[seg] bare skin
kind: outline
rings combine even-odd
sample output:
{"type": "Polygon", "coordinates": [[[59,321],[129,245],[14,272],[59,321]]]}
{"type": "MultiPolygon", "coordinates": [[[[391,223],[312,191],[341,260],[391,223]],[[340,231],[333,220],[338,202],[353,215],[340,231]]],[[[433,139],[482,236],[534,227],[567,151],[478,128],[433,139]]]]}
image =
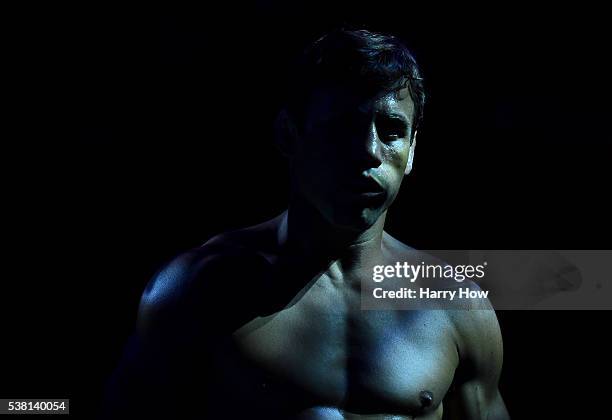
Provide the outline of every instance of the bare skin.
{"type": "Polygon", "coordinates": [[[142,408],[145,400],[159,403],[150,414],[178,416],[175,408],[182,407],[185,418],[348,419],[504,419],[509,418],[497,387],[502,363],[502,340],[494,311],[457,306],[457,310],[363,311],[360,307],[360,281],[371,276],[373,265],[425,260],[429,258],[393,238],[383,230],[387,210],[397,194],[402,178],[411,170],[415,135],[409,128],[414,106],[406,90],[365,100],[349,92],[333,90],[316,94],[305,126],[298,131],[287,116],[280,115],[281,147],[292,163],[292,191],[289,209],[266,223],[215,237],[202,247],[179,256],[151,281],[141,300],[136,341],[118,380],[120,398],[142,408]],[[345,143],[329,141],[348,118],[353,122],[345,143]],[[345,109],[356,111],[347,117],[345,109]]]}
{"type": "MultiPolygon", "coordinates": [[[[213,385],[206,398],[208,417],[241,418],[366,419],[440,419],[445,411],[445,418],[480,419],[502,419],[507,417],[497,386],[501,365],[501,337],[493,311],[459,308],[455,311],[361,311],[359,293],[359,264],[342,258],[333,261],[307,281],[291,272],[295,259],[287,255],[282,243],[275,243],[287,217],[287,212],[268,223],[215,238],[202,248],[180,257],[158,275],[143,298],[140,313],[140,333],[144,336],[158,334],[165,319],[173,318],[193,301],[177,296],[176,289],[189,290],[201,296],[206,322],[215,324],[208,327],[206,348],[200,350],[216,368],[199,373],[213,385]],[[227,310],[244,309],[243,319],[236,312],[231,319],[219,320],[213,313],[219,310],[213,301],[229,301],[227,310]],[[260,305],[243,306],[242,301],[259,299],[260,305]],[[241,290],[249,295],[234,299],[231,294],[241,290]],[[289,282],[291,277],[297,282],[288,289],[279,282],[289,282]],[[195,282],[217,282],[204,288],[195,282]],[[252,248],[256,244],[267,244],[257,250],[252,248]],[[286,267],[281,258],[292,259],[286,267]]],[[[383,232],[379,256],[370,263],[392,263],[427,258],[383,232]]],[[[355,248],[356,253],[368,252],[370,243],[355,248]]],[[[174,342],[175,331],[169,330],[166,337],[174,342]]],[[[183,381],[190,376],[182,371],[177,380],[183,381]]],[[[189,323],[189,328],[197,329],[199,324],[189,323]]],[[[174,354],[176,349],[163,350],[174,354]]]]}

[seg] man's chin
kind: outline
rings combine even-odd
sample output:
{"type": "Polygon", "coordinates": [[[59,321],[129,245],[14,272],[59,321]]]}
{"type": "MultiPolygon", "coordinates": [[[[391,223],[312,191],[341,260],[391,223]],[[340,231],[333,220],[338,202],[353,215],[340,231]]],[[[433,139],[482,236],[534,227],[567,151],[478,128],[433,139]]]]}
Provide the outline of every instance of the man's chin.
{"type": "Polygon", "coordinates": [[[357,232],[362,232],[373,226],[378,220],[382,214],[381,209],[363,208],[359,210],[352,209],[352,211],[338,212],[332,217],[331,223],[335,226],[342,229],[357,232]]]}

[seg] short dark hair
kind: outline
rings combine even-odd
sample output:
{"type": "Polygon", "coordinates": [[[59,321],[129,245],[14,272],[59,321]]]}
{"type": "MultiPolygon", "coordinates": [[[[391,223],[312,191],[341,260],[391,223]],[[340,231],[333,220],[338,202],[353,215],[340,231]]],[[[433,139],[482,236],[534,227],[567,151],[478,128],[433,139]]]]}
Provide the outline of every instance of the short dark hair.
{"type": "Polygon", "coordinates": [[[413,123],[413,134],[422,121],[425,102],[425,94],[421,72],[415,59],[406,46],[397,37],[361,29],[356,30],[340,28],[328,33],[313,43],[303,54],[297,62],[293,72],[292,88],[286,100],[287,111],[301,123],[304,117],[306,104],[312,91],[319,87],[339,85],[355,85],[375,93],[383,90],[392,91],[408,87],[415,107],[413,123]]]}

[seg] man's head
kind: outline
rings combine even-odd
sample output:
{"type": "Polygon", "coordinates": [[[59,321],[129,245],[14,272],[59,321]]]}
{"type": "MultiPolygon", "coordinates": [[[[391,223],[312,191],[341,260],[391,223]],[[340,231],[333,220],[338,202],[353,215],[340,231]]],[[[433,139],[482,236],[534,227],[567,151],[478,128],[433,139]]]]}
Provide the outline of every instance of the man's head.
{"type": "Polygon", "coordinates": [[[372,226],[391,204],[398,192],[403,176],[411,170],[417,129],[421,119],[425,99],[421,77],[416,62],[405,46],[395,38],[362,30],[336,30],[318,40],[305,53],[291,82],[286,108],[280,113],[277,123],[279,145],[290,161],[292,185],[327,221],[335,226],[358,230],[372,226]]]}

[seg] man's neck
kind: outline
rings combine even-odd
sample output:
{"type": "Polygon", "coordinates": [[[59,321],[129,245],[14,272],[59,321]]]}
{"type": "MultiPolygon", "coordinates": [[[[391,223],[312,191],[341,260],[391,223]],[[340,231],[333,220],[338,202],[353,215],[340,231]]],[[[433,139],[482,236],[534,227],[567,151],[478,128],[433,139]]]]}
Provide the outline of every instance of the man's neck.
{"type": "Polygon", "coordinates": [[[288,210],[282,214],[278,234],[279,242],[293,261],[297,260],[319,265],[326,265],[343,274],[368,268],[375,261],[380,261],[382,254],[382,239],[386,213],[385,211],[373,225],[362,230],[347,229],[330,224],[316,209],[297,198],[292,200],[288,210]]]}

